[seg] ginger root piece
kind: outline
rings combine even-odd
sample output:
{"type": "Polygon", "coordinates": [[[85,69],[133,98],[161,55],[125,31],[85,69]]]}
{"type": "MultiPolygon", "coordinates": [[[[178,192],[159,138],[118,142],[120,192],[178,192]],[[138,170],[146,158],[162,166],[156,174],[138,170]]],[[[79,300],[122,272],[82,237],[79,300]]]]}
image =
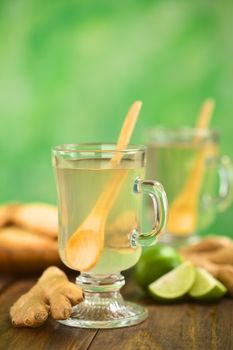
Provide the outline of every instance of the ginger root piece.
{"type": "Polygon", "coordinates": [[[0,209],[0,227],[2,227],[8,223],[9,219],[9,213],[8,206],[1,206],[0,209]]]}
{"type": "Polygon", "coordinates": [[[24,204],[15,202],[0,206],[0,271],[14,273],[29,273],[37,271],[42,271],[47,267],[51,265],[55,265],[62,266],[58,252],[57,233],[58,229],[57,216],[57,208],[47,204],[38,203],[24,204]]]}
{"type": "Polygon", "coordinates": [[[233,266],[231,265],[221,265],[223,266],[216,265],[218,266],[217,279],[219,279],[226,287],[230,295],[233,297],[233,266]]]}
{"type": "Polygon", "coordinates": [[[217,264],[228,264],[233,265],[233,240],[227,237],[210,236],[205,238],[201,241],[197,243],[180,249],[180,253],[183,255],[197,254],[201,257],[205,258],[205,259],[217,264]]]}
{"type": "Polygon", "coordinates": [[[57,241],[47,236],[45,236],[20,228],[13,226],[8,226],[0,229],[0,270],[5,272],[16,273],[28,273],[38,271],[43,271],[47,267],[51,265],[62,265],[58,252],[58,245],[57,241]]]}
{"type": "Polygon", "coordinates": [[[56,267],[52,266],[47,268],[34,286],[25,294],[20,297],[13,305],[10,309],[10,316],[12,324],[16,327],[38,327],[44,323],[50,314],[56,320],[67,319],[70,315],[72,311],[72,307],[83,300],[83,291],[73,283],[69,282],[64,272],[56,267]]]}
{"type": "Polygon", "coordinates": [[[15,225],[46,235],[52,238],[57,238],[58,230],[58,213],[56,207],[48,204],[40,203],[31,203],[29,204],[24,204],[18,207],[15,211],[12,216],[12,220],[15,225]]]}
{"type": "Polygon", "coordinates": [[[11,203],[13,204],[8,204],[0,206],[0,227],[3,227],[11,223],[12,215],[17,208],[18,208],[19,204],[15,203],[11,203]]]}
{"type": "Polygon", "coordinates": [[[212,262],[220,265],[223,264],[228,264],[233,265],[233,242],[231,243],[229,243],[229,245],[218,249],[211,252],[205,254],[207,259],[212,262]]]}
{"type": "Polygon", "coordinates": [[[197,243],[181,248],[181,253],[182,251],[185,253],[193,253],[198,252],[196,253],[206,252],[215,251],[220,248],[224,247],[228,247],[230,243],[233,243],[233,242],[229,237],[223,236],[208,236],[197,243]]]}
{"type": "Polygon", "coordinates": [[[40,235],[24,229],[13,226],[9,226],[1,229],[0,232],[0,249],[8,249],[17,251],[28,250],[32,252],[35,250],[40,250],[51,249],[58,250],[57,243],[56,241],[51,239],[48,237],[40,235]]]}

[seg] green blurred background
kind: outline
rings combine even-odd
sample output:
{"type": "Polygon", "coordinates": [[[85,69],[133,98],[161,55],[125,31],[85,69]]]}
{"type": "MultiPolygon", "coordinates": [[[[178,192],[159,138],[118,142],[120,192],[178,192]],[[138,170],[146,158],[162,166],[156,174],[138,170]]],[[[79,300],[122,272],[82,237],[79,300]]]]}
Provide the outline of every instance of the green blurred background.
{"type": "MultiPolygon", "coordinates": [[[[0,202],[14,200],[56,202],[56,194],[50,158],[50,150],[53,145],[64,143],[76,143],[88,141],[115,141],[125,113],[134,99],[142,99],[144,106],[134,136],[134,142],[142,141],[143,130],[148,127],[158,125],[194,125],[196,116],[201,104],[206,97],[213,96],[218,102],[212,126],[219,128],[221,135],[221,151],[232,156],[233,139],[232,135],[233,89],[233,43],[232,39],[233,25],[232,17],[233,9],[233,2],[206,0],[189,1],[141,0],[95,1],[59,0],[55,1],[35,0],[0,0],[0,104],[1,128],[0,147],[1,161],[0,202]]],[[[232,235],[232,207],[220,215],[208,231],[232,235]]]]}

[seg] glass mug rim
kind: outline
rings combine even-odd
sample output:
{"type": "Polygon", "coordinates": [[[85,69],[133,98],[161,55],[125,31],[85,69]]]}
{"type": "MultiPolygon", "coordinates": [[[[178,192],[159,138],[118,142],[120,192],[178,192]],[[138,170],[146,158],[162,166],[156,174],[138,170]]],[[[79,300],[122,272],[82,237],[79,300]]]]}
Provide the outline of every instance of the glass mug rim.
{"type": "Polygon", "coordinates": [[[147,142],[166,143],[172,143],[178,140],[178,141],[189,142],[193,142],[194,137],[198,137],[198,139],[202,140],[212,140],[215,142],[219,142],[219,132],[216,128],[200,129],[193,127],[188,127],[184,126],[178,127],[170,127],[162,126],[160,127],[151,128],[146,130],[147,142]]]}
{"type": "Polygon", "coordinates": [[[116,150],[116,144],[112,143],[99,143],[93,142],[95,143],[77,143],[63,144],[53,147],[52,150],[54,153],[61,156],[68,153],[91,153],[89,152],[96,153],[138,153],[142,153],[146,151],[146,146],[139,144],[131,144],[129,145],[125,148],[120,150],[116,150]],[[104,146],[104,149],[100,148],[104,146]]]}

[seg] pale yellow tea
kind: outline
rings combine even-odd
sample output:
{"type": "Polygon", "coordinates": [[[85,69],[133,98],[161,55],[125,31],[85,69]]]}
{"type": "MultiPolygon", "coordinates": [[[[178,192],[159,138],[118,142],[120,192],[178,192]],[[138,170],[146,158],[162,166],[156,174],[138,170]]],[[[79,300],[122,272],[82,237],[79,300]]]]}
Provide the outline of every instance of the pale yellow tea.
{"type": "MultiPolygon", "coordinates": [[[[192,174],[195,170],[198,157],[203,150],[208,146],[204,143],[197,145],[189,143],[178,143],[167,144],[151,143],[148,147],[147,177],[155,177],[164,184],[168,198],[169,208],[171,208],[175,201],[180,197],[183,192],[187,182],[192,174]]],[[[203,172],[201,176],[200,188],[200,192],[195,194],[197,201],[198,220],[196,229],[205,227],[213,220],[214,212],[214,208],[205,205],[209,198],[215,196],[218,186],[217,187],[216,170],[216,164],[212,160],[211,162],[212,156],[207,154],[203,161],[203,172]]],[[[194,231],[186,231],[185,235],[192,235],[194,231]]],[[[176,236],[177,232],[168,232],[176,236]]],[[[194,195],[190,191],[190,196],[194,195]]],[[[176,226],[174,222],[172,226],[176,226]]]]}
{"type": "Polygon", "coordinates": [[[69,265],[65,253],[65,249],[67,242],[71,236],[87,217],[95,205],[102,192],[111,179],[119,172],[126,171],[127,175],[122,184],[118,195],[108,215],[105,227],[104,240],[104,248],[96,265],[89,272],[93,274],[113,274],[129,268],[136,264],[141,254],[141,247],[131,247],[130,240],[133,230],[140,230],[140,226],[142,210],[142,203],[141,196],[133,192],[134,181],[138,176],[143,177],[145,170],[141,167],[135,168],[135,161],[126,160],[122,160],[118,168],[112,169],[110,159],[90,159],[62,159],[56,167],[57,180],[59,184],[58,192],[60,204],[60,222],[59,249],[62,260],[67,265],[69,265]]]}

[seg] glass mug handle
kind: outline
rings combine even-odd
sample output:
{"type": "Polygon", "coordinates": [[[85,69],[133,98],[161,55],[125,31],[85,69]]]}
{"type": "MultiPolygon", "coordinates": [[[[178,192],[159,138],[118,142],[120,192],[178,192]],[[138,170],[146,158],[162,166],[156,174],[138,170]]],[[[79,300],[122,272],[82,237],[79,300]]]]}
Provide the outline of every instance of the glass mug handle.
{"type": "Polygon", "coordinates": [[[154,244],[159,234],[165,229],[167,221],[168,205],[167,201],[167,197],[162,185],[159,182],[151,180],[143,180],[138,177],[135,181],[134,184],[133,190],[135,194],[145,194],[150,196],[152,200],[153,205],[154,219],[154,224],[152,230],[148,232],[144,233],[139,233],[136,229],[132,231],[131,238],[131,246],[135,246],[139,245],[144,246],[149,246],[154,244]]]}
{"type": "Polygon", "coordinates": [[[215,197],[208,197],[205,201],[205,206],[208,207],[215,209],[219,211],[223,211],[232,203],[233,197],[233,167],[231,161],[228,156],[222,156],[216,159],[210,159],[210,161],[212,160],[217,163],[218,172],[219,178],[219,184],[218,195],[215,197]]]}

